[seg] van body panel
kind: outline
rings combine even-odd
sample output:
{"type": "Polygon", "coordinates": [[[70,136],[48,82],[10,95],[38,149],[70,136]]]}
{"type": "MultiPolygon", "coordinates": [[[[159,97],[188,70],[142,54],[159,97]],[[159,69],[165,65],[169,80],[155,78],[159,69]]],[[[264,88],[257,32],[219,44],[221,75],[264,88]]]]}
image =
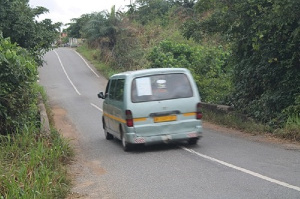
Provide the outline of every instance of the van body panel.
{"type": "Polygon", "coordinates": [[[139,118],[134,124],[135,133],[139,135],[145,136],[158,135],[169,134],[178,132],[185,131],[189,132],[194,130],[197,125],[201,125],[201,121],[195,119],[196,115],[195,110],[196,110],[196,106],[199,101],[193,99],[187,98],[182,99],[176,99],[163,101],[145,102],[133,105],[128,107],[128,109],[133,110],[133,118],[139,118]],[[155,121],[155,118],[166,118],[165,120],[159,121],[155,121]],[[140,118],[145,118],[141,120],[140,118]]]}
{"type": "Polygon", "coordinates": [[[166,142],[188,140],[192,138],[197,139],[201,138],[202,134],[202,121],[196,118],[197,105],[200,101],[199,92],[191,74],[187,69],[181,68],[161,68],[159,69],[148,69],[136,71],[131,71],[114,75],[110,78],[105,92],[105,96],[103,104],[103,119],[105,123],[106,131],[115,136],[116,138],[121,139],[122,133],[127,143],[137,144],[141,143],[148,144],[162,142],[166,142]],[[126,124],[127,117],[124,112],[129,109],[132,114],[129,118],[133,120],[133,127],[128,127],[126,124]]]}

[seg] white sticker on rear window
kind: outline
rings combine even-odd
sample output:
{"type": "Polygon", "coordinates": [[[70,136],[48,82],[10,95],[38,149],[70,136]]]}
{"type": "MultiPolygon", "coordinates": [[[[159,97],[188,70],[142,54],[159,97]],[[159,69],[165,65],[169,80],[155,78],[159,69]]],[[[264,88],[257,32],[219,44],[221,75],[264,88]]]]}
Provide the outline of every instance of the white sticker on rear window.
{"type": "Polygon", "coordinates": [[[137,93],[138,96],[151,95],[152,95],[152,91],[150,78],[148,77],[143,77],[145,78],[140,78],[136,79],[136,83],[137,93]]]}
{"type": "Polygon", "coordinates": [[[157,85],[157,88],[161,89],[165,89],[166,87],[166,80],[161,79],[156,81],[157,85]]]}

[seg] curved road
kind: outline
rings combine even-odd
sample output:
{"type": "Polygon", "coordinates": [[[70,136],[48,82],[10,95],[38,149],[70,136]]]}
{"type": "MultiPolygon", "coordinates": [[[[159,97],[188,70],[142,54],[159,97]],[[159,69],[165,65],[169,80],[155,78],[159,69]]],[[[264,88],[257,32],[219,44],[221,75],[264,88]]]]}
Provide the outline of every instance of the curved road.
{"type": "Polygon", "coordinates": [[[39,69],[40,77],[40,84],[45,87],[51,106],[58,106],[65,110],[68,118],[74,125],[78,134],[78,141],[84,162],[94,163],[94,171],[85,171],[92,167],[82,165],[81,171],[85,174],[78,173],[75,180],[78,185],[72,190],[79,193],[84,198],[149,199],[157,198],[172,199],[213,199],[217,198],[242,199],[260,198],[265,199],[300,199],[300,150],[289,145],[260,142],[247,138],[204,128],[203,137],[196,146],[180,145],[158,145],[138,148],[131,152],[124,152],[118,140],[108,141],[104,137],[101,120],[102,112],[102,100],[97,98],[97,92],[104,91],[107,81],[73,49],[67,48],[59,48],[45,54],[46,64],[39,69]]]}

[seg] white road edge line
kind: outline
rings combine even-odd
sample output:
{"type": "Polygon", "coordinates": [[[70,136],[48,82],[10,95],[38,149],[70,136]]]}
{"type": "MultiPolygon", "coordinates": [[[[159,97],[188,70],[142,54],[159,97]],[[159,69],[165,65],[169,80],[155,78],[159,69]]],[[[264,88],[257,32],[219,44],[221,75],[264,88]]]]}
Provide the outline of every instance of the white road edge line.
{"type": "Polygon", "coordinates": [[[99,110],[99,111],[103,112],[103,110],[96,105],[92,103],[90,103],[91,105],[92,106],[99,110]]]}
{"type": "Polygon", "coordinates": [[[239,167],[223,161],[219,160],[203,154],[197,152],[191,149],[186,148],[181,146],[181,148],[189,152],[197,155],[203,158],[207,159],[211,161],[216,162],[223,165],[228,167],[245,173],[253,176],[270,182],[273,183],[280,185],[287,188],[293,189],[300,192],[300,187],[299,187],[274,179],[271,178],[260,174],[243,168],[239,167]]]}
{"type": "Polygon", "coordinates": [[[74,52],[76,52],[78,56],[82,59],[89,69],[99,78],[99,76],[89,65],[86,61],[78,52],[74,50],[74,52]]]}
{"type": "Polygon", "coordinates": [[[75,91],[76,91],[78,95],[82,95],[81,94],[77,89],[69,77],[64,67],[60,58],[58,54],[55,50],[53,50],[58,58],[58,59],[63,70],[67,78],[73,87],[75,91]]]}

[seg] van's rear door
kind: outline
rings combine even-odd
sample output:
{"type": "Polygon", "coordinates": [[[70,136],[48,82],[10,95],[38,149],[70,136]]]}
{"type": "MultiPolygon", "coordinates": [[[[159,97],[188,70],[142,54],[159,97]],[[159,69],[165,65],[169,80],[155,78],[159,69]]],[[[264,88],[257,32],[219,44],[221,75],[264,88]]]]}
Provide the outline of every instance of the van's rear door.
{"type": "Polygon", "coordinates": [[[149,136],[169,134],[174,134],[184,132],[193,131],[195,127],[195,115],[197,104],[200,100],[196,89],[192,89],[195,84],[191,84],[189,77],[184,73],[171,73],[169,74],[160,74],[136,78],[132,81],[131,92],[131,104],[130,108],[133,114],[135,131],[138,136],[149,136]]]}

